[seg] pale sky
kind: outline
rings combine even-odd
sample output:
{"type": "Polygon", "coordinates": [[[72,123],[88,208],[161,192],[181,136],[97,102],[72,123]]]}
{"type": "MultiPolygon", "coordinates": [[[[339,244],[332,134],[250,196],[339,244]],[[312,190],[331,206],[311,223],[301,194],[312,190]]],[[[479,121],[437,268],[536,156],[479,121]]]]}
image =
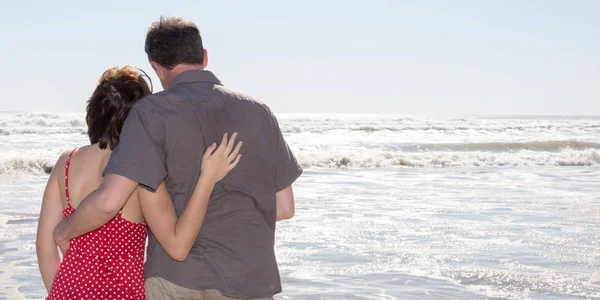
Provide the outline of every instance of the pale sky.
{"type": "Polygon", "coordinates": [[[245,1],[4,1],[0,21],[0,111],[82,112],[100,74],[113,65],[136,64],[152,74],[156,90],[161,88],[144,54],[144,39],[148,26],[162,15],[178,15],[196,23],[200,29],[209,55],[209,67],[228,87],[249,94],[266,103],[277,113],[371,113],[456,115],[471,114],[535,114],[600,115],[600,1],[567,0],[437,1],[364,0],[245,1]]]}

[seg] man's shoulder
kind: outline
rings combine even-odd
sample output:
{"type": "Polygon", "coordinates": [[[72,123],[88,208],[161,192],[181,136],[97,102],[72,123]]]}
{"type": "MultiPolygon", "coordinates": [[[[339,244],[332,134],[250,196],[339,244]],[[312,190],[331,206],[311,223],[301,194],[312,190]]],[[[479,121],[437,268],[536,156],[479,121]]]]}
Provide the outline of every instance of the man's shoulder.
{"type": "Polygon", "coordinates": [[[165,111],[168,107],[168,99],[172,97],[165,91],[161,91],[154,94],[149,95],[145,96],[141,99],[134,105],[132,110],[138,114],[149,118],[163,116],[165,111]]]}
{"type": "Polygon", "coordinates": [[[247,94],[230,88],[222,85],[215,85],[213,89],[213,91],[223,97],[229,98],[232,100],[238,100],[250,102],[262,105],[264,105],[265,104],[254,97],[247,94]]]}
{"type": "Polygon", "coordinates": [[[162,116],[163,120],[169,112],[182,113],[181,109],[186,109],[190,107],[186,105],[175,105],[179,103],[194,103],[193,106],[200,106],[204,108],[211,107],[205,105],[217,99],[221,103],[226,103],[227,108],[241,111],[252,114],[272,117],[273,113],[268,105],[254,97],[222,85],[214,85],[211,92],[207,94],[201,93],[198,98],[204,98],[204,101],[195,101],[194,97],[190,97],[190,93],[183,93],[175,87],[149,95],[144,97],[134,105],[134,109],[140,113],[148,117],[153,116],[162,116]]]}
{"type": "Polygon", "coordinates": [[[163,102],[164,104],[164,100],[168,99],[168,93],[164,91],[162,91],[149,95],[145,96],[137,102],[134,106],[137,109],[146,110],[150,110],[155,109],[160,107],[163,102]]]}
{"type": "Polygon", "coordinates": [[[227,87],[220,85],[214,87],[214,92],[218,94],[221,98],[230,104],[234,107],[237,107],[248,112],[254,111],[263,114],[272,114],[271,110],[267,104],[256,98],[250,95],[227,87]]]}

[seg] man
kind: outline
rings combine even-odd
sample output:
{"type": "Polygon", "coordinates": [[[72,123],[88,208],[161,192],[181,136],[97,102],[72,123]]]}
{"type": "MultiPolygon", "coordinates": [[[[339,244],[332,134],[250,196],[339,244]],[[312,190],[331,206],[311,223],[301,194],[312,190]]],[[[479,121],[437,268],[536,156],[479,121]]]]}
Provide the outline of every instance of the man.
{"type": "Polygon", "coordinates": [[[100,227],[115,216],[138,185],[154,191],[164,179],[179,216],[182,212],[199,177],[201,157],[206,147],[219,140],[223,133],[239,132],[239,139],[244,141],[241,160],[236,168],[214,188],[201,232],[185,261],[178,262],[170,258],[158,243],[154,236],[150,234],[145,268],[147,297],[151,299],[226,299],[236,298],[253,299],[265,298],[270,299],[282,290],[274,250],[275,220],[293,217],[294,212],[292,183],[303,173],[284,140],[275,117],[267,106],[239,93],[226,89],[211,72],[205,70],[208,60],[198,28],[192,23],[177,17],[161,18],[151,25],[146,37],[145,51],[165,90],[159,93],[145,97],[131,111],[122,130],[121,142],[114,151],[105,170],[105,177],[100,188],[85,198],[74,213],[55,229],[55,239],[59,244],[100,227]]]}

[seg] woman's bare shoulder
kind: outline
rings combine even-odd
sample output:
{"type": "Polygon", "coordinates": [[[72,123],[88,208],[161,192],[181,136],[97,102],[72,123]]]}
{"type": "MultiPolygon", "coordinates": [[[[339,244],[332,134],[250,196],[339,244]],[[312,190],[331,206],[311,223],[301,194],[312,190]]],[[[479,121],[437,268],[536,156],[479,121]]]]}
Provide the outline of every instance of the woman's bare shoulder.
{"type": "Polygon", "coordinates": [[[62,152],[60,156],[58,158],[52,171],[52,173],[56,173],[64,169],[69,155],[73,149],[69,149],[71,150],[66,150],[62,152]]]}

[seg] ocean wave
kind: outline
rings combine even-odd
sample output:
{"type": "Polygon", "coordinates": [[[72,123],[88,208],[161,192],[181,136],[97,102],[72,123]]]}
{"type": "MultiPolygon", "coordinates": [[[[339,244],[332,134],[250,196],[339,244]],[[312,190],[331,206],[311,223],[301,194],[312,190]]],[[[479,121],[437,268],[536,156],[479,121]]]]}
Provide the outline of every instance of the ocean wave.
{"type": "Polygon", "coordinates": [[[528,132],[551,131],[555,130],[562,131],[587,131],[596,130],[600,125],[583,125],[573,124],[551,125],[514,126],[496,125],[498,126],[449,126],[435,125],[413,126],[367,125],[339,124],[331,124],[328,126],[314,126],[303,124],[302,126],[290,124],[292,125],[283,129],[283,133],[300,133],[304,132],[319,133],[324,133],[330,131],[336,131],[343,130],[370,133],[386,131],[389,132],[442,132],[446,133],[453,132],[461,132],[465,131],[476,132],[501,133],[506,132],[528,132]]]}
{"type": "Polygon", "coordinates": [[[39,158],[25,157],[23,158],[13,158],[7,159],[0,161],[0,175],[39,175],[50,174],[55,163],[51,159],[39,158]]]}
{"type": "MultiPolygon", "coordinates": [[[[447,152],[443,151],[427,152],[382,152],[378,151],[364,152],[323,154],[314,150],[295,153],[299,162],[304,168],[339,169],[363,169],[404,167],[421,168],[460,167],[519,167],[542,166],[557,166],[561,167],[574,166],[600,166],[600,149],[586,149],[582,150],[570,149],[565,149],[558,152],[542,152],[527,150],[522,150],[512,153],[504,152],[500,153],[480,151],[462,152],[447,152]]],[[[13,158],[0,161],[0,175],[33,175],[38,176],[50,173],[54,164],[54,159],[31,157],[13,158]]]]}
{"type": "MultiPolygon", "coordinates": [[[[306,168],[337,168],[452,167],[469,166],[494,167],[513,166],[517,167],[538,166],[600,166],[600,136],[597,129],[600,124],[600,118],[549,118],[519,119],[512,118],[500,119],[457,118],[451,119],[419,117],[404,118],[380,116],[345,115],[341,116],[283,116],[279,118],[281,128],[288,143],[301,163],[306,168]]],[[[48,172],[60,151],[88,142],[84,135],[86,131],[83,114],[19,113],[0,113],[0,145],[4,148],[0,157],[0,174],[23,174],[42,175],[48,172]]]]}
{"type": "Polygon", "coordinates": [[[575,149],[579,150],[590,149],[600,149],[600,143],[564,140],[551,140],[549,141],[508,142],[469,143],[454,143],[426,144],[404,145],[399,148],[403,151],[480,151],[503,152],[512,152],[521,150],[544,151],[556,152],[565,149],[575,149]]]}
{"type": "MultiPolygon", "coordinates": [[[[600,125],[600,118],[549,118],[545,119],[535,118],[531,119],[491,118],[431,118],[422,116],[402,117],[367,115],[278,115],[282,131],[286,134],[295,134],[310,133],[317,134],[347,132],[355,134],[373,135],[394,133],[401,135],[434,134],[457,135],[484,134],[505,134],[531,136],[541,133],[558,133],[562,136],[571,136],[581,134],[594,135],[600,125]]],[[[81,113],[0,113],[0,135],[55,134],[81,132],[86,131],[85,115],[81,113]]]]}
{"type": "Polygon", "coordinates": [[[0,128],[0,136],[19,135],[46,135],[69,134],[87,134],[87,127],[36,127],[27,127],[25,128],[0,128]]]}
{"type": "Polygon", "coordinates": [[[86,128],[85,118],[83,114],[61,114],[39,113],[0,113],[0,135],[36,134],[57,133],[67,133],[80,132],[86,128]]]}
{"type": "Polygon", "coordinates": [[[298,160],[304,168],[355,168],[359,169],[366,168],[383,168],[404,167],[425,168],[448,167],[518,167],[541,166],[600,166],[600,150],[594,149],[577,150],[573,149],[565,149],[558,152],[542,152],[527,150],[521,150],[513,153],[503,152],[499,153],[483,151],[459,152],[447,152],[443,151],[427,152],[412,152],[408,153],[400,152],[370,153],[320,154],[315,152],[311,153],[298,153],[298,160]]]}

